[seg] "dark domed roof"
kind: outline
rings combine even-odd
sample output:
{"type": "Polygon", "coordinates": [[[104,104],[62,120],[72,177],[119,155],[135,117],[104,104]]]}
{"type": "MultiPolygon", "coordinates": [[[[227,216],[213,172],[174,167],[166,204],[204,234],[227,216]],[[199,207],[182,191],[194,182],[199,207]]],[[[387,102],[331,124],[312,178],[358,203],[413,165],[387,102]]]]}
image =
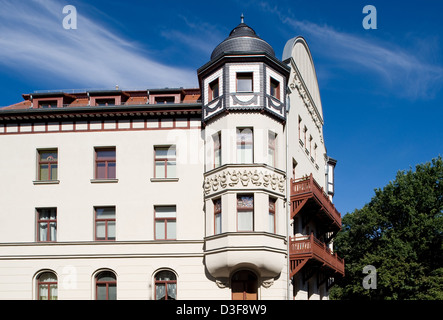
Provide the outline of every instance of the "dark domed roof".
{"type": "Polygon", "coordinates": [[[270,55],[275,57],[275,53],[273,49],[267,42],[263,40],[256,34],[254,30],[243,22],[243,15],[242,20],[240,24],[231,31],[229,37],[219,44],[213,51],[211,55],[211,60],[220,55],[224,53],[231,52],[264,52],[270,55]]]}

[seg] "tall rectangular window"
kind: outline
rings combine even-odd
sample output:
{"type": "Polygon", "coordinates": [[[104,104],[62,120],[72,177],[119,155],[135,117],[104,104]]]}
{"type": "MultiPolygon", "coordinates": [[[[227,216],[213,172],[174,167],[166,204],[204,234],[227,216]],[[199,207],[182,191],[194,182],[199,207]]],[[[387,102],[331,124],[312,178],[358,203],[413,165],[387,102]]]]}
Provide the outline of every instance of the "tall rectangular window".
{"type": "Polygon", "coordinates": [[[214,80],[210,83],[209,84],[209,88],[208,95],[209,93],[208,100],[209,102],[219,97],[219,79],[217,78],[218,79],[214,80]]]}
{"type": "Polygon", "coordinates": [[[268,134],[268,164],[271,166],[275,167],[276,165],[276,138],[277,136],[275,132],[269,131],[268,134]]]}
{"type": "Polygon", "coordinates": [[[155,240],[172,240],[176,239],[176,206],[154,206],[155,216],[155,240]]]}
{"type": "Polygon", "coordinates": [[[280,85],[279,81],[275,80],[276,79],[271,78],[270,83],[270,95],[275,98],[278,99],[280,99],[280,85]]]}
{"type": "Polygon", "coordinates": [[[251,72],[240,72],[242,73],[237,73],[237,92],[253,92],[253,73],[251,72]]]}
{"type": "Polygon", "coordinates": [[[108,148],[95,148],[95,178],[98,179],[116,179],[116,147],[110,147],[108,148]]]}
{"type": "Polygon", "coordinates": [[[269,200],[269,217],[268,215],[269,223],[268,221],[269,231],[271,233],[275,233],[276,231],[275,223],[276,219],[276,199],[270,197],[269,200]]]}
{"type": "Polygon", "coordinates": [[[95,215],[95,240],[116,240],[116,226],[115,207],[94,207],[95,215]]]}
{"type": "Polygon", "coordinates": [[[58,165],[58,149],[49,149],[47,150],[38,150],[38,181],[44,181],[57,180],[58,174],[57,175],[58,165]]]}
{"type": "Polygon", "coordinates": [[[214,150],[214,168],[221,166],[221,132],[219,132],[214,135],[213,134],[214,150]]]}
{"type": "Polygon", "coordinates": [[[237,231],[253,231],[254,211],[254,199],[253,195],[237,195],[237,231]]]}
{"type": "Polygon", "coordinates": [[[37,241],[42,242],[47,242],[56,241],[57,220],[56,216],[56,208],[38,208],[37,211],[37,241]]]}
{"type": "Polygon", "coordinates": [[[155,172],[155,178],[176,178],[176,150],[175,146],[169,146],[167,147],[154,147],[154,151],[155,155],[154,154],[155,172]]]}
{"type": "Polygon", "coordinates": [[[253,128],[237,128],[237,163],[253,163],[253,128]]]}
{"type": "Polygon", "coordinates": [[[221,219],[222,211],[221,202],[221,198],[214,200],[214,234],[219,234],[222,232],[221,219]]]}

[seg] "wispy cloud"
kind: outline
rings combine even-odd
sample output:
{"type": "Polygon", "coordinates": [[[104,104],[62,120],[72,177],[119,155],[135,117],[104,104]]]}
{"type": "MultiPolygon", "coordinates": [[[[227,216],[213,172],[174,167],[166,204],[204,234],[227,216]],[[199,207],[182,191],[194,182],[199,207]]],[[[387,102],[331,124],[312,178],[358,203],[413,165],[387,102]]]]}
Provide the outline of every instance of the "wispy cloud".
{"type": "Polygon", "coordinates": [[[261,8],[267,12],[277,15],[282,22],[309,39],[309,44],[321,49],[315,53],[334,62],[334,66],[338,66],[343,70],[355,70],[366,75],[376,75],[383,81],[383,85],[392,88],[392,92],[397,96],[415,99],[429,97],[443,86],[443,66],[428,63],[426,57],[420,56],[419,52],[414,52],[391,43],[387,43],[375,38],[364,37],[340,31],[328,25],[320,25],[304,20],[298,20],[291,14],[287,14],[275,5],[271,5],[266,2],[260,2],[261,8]]]}
{"type": "Polygon", "coordinates": [[[83,13],[78,12],[77,29],[64,29],[62,23],[64,16],[62,10],[64,4],[54,0],[21,2],[0,0],[0,64],[13,69],[27,70],[30,76],[38,76],[44,78],[54,78],[63,83],[62,88],[66,85],[77,85],[83,87],[111,87],[117,84],[124,88],[129,88],[187,86],[195,86],[197,81],[194,69],[176,68],[163,64],[150,58],[146,52],[136,44],[114,33],[104,26],[88,17],[83,13]]]}

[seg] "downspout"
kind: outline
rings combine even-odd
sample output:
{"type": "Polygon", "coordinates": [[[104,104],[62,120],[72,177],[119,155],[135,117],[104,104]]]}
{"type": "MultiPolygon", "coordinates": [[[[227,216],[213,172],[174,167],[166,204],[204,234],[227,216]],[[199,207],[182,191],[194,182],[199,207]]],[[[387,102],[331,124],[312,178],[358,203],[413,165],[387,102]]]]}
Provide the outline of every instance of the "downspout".
{"type": "MultiPolygon", "coordinates": [[[[287,300],[290,300],[290,285],[291,281],[290,276],[290,258],[289,254],[290,236],[290,200],[289,195],[290,179],[288,176],[288,172],[289,165],[288,167],[289,157],[289,133],[288,135],[289,128],[287,120],[285,124],[286,126],[286,132],[285,136],[286,144],[286,188],[285,202],[286,210],[286,224],[287,240],[286,238],[287,244],[287,300]]],[[[289,94],[287,94],[286,99],[286,103],[287,113],[289,112],[289,107],[290,101],[289,94]]],[[[288,119],[288,113],[285,118],[288,119]]]]}

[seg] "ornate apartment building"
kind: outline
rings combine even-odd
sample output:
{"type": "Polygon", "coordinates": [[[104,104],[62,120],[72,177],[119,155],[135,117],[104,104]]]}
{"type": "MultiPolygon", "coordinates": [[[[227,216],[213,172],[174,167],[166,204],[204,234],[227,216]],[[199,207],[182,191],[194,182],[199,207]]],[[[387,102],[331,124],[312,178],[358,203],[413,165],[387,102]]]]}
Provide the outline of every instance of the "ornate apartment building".
{"type": "Polygon", "coordinates": [[[199,88],[128,90],[53,91],[24,94],[22,102],[0,109],[1,182],[0,187],[0,299],[327,299],[329,289],[337,278],[344,276],[344,261],[333,252],[332,240],[341,227],[341,215],[333,205],[335,160],[327,155],[323,133],[324,119],[314,64],[306,41],[301,36],[288,40],[281,60],[276,57],[273,48],[242,21],[213,51],[209,62],[197,70],[199,88]]]}

